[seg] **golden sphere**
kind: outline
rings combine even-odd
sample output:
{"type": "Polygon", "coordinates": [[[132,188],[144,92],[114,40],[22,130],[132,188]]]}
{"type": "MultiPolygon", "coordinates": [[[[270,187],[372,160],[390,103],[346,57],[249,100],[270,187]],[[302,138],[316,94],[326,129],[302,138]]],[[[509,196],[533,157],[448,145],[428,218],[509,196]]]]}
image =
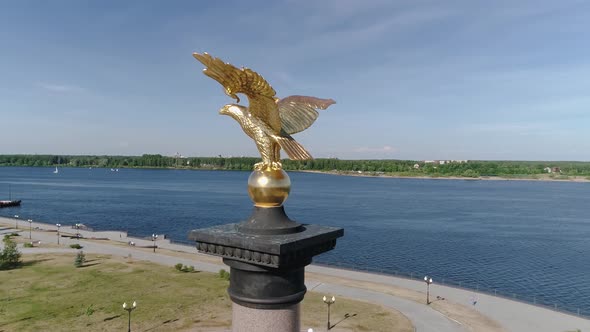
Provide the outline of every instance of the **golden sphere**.
{"type": "Polygon", "coordinates": [[[270,169],[260,170],[253,171],[249,177],[248,182],[248,193],[255,206],[264,207],[274,207],[281,206],[288,196],[290,192],[290,180],[286,172],[281,169],[276,170],[270,169]]]}

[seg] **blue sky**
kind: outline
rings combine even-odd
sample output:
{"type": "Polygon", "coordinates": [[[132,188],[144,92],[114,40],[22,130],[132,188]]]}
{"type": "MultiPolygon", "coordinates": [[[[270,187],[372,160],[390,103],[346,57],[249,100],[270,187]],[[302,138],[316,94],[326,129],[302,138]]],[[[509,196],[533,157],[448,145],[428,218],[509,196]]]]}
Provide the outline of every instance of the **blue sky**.
{"type": "Polygon", "coordinates": [[[500,159],[523,160],[590,160],[590,1],[425,1],[335,0],[311,1],[20,1],[0,1],[0,153],[99,154],[136,155],[152,153],[171,155],[177,152],[191,156],[254,156],[258,154],[251,140],[243,134],[233,119],[216,114],[220,106],[233,101],[223,94],[220,84],[200,73],[203,67],[190,54],[206,51],[238,66],[247,66],[262,74],[282,97],[295,94],[336,99],[337,104],[322,113],[312,128],[295,136],[315,157],[336,157],[344,159],[500,159]]]}

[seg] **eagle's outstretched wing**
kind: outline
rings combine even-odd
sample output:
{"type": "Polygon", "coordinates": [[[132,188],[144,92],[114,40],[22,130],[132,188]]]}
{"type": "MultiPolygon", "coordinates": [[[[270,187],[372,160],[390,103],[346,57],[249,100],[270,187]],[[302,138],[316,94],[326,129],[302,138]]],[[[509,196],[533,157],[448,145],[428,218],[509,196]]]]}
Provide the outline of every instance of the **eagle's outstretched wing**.
{"type": "Polygon", "coordinates": [[[193,56],[199,61],[205,65],[204,74],[218,81],[224,88],[227,95],[236,99],[239,103],[238,93],[243,93],[248,97],[249,103],[248,109],[250,113],[267,124],[273,130],[275,134],[280,134],[281,122],[278,111],[278,107],[275,101],[275,91],[263,77],[249,68],[243,68],[239,69],[232,65],[212,56],[207,53],[193,53],[193,56]]]}
{"type": "Polygon", "coordinates": [[[336,102],[331,99],[323,99],[305,96],[298,96],[290,96],[280,100],[277,102],[282,129],[288,134],[294,134],[303,131],[313,124],[317,118],[319,114],[315,109],[320,109],[324,110],[336,102]]]}

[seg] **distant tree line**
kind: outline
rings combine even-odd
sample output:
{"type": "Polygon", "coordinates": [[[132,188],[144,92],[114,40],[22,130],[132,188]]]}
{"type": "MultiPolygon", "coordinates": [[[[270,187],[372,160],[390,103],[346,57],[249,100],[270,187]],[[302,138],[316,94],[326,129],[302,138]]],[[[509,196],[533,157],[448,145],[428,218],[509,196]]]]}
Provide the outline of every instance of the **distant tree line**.
{"type": "MultiPolygon", "coordinates": [[[[559,172],[553,172],[551,176],[590,176],[590,162],[542,161],[484,161],[452,162],[443,164],[409,160],[343,160],[335,158],[319,158],[314,160],[301,161],[283,160],[283,167],[287,170],[298,170],[321,171],[349,173],[384,174],[406,176],[428,176],[441,177],[456,176],[469,177],[492,176],[515,177],[529,176],[533,177],[547,173],[546,168],[559,168],[559,172]]],[[[261,160],[253,157],[186,157],[163,156],[159,154],[145,154],[141,156],[111,156],[25,155],[0,155],[0,166],[69,167],[128,168],[169,168],[226,170],[252,170],[254,164],[261,160]]]]}

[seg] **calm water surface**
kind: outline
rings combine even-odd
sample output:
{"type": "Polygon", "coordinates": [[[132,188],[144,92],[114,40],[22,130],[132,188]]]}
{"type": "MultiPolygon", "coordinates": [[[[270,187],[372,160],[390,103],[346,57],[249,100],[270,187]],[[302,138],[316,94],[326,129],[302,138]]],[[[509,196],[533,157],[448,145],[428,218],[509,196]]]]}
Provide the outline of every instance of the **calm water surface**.
{"type": "MultiPolygon", "coordinates": [[[[314,261],[330,264],[341,264],[390,273],[410,272],[417,276],[432,275],[437,282],[456,282],[465,286],[499,292],[535,301],[590,314],[590,183],[515,181],[486,181],[407,179],[348,177],[306,173],[291,173],[292,193],[286,204],[287,215],[300,222],[344,227],[346,233],[332,252],[317,257],[314,261]]],[[[0,198],[7,197],[10,182],[13,197],[24,200],[21,208],[0,209],[1,216],[19,214],[22,218],[54,223],[71,224],[81,222],[96,229],[127,230],[131,236],[146,236],[154,233],[165,234],[179,242],[188,242],[187,233],[192,229],[240,221],[249,216],[252,208],[246,190],[247,172],[120,169],[119,173],[104,169],[86,169],[62,168],[59,174],[52,174],[53,169],[0,167],[0,198]]]]}

